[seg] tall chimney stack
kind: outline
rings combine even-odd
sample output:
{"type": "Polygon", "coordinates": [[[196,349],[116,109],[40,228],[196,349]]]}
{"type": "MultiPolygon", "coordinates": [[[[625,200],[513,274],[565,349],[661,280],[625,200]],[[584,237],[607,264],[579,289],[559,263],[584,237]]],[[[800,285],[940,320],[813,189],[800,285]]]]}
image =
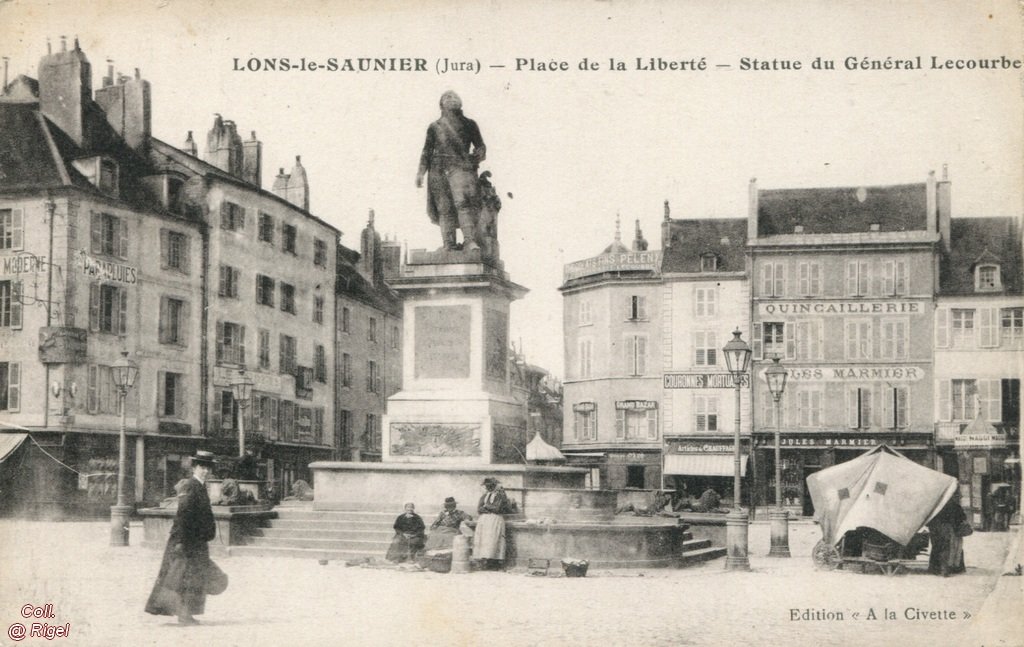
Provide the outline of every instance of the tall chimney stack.
{"type": "Polygon", "coordinates": [[[748,240],[755,240],[758,236],[758,224],[759,198],[756,178],[751,178],[748,187],[748,220],[747,224],[748,228],[748,240]]]}
{"type": "Polygon", "coordinates": [[[87,105],[92,99],[92,85],[91,66],[85,54],[77,47],[71,51],[67,50],[66,37],[61,36],[61,52],[49,53],[41,59],[38,67],[39,101],[40,111],[68,136],[76,145],[86,147],[88,137],[84,115],[87,105]]]}

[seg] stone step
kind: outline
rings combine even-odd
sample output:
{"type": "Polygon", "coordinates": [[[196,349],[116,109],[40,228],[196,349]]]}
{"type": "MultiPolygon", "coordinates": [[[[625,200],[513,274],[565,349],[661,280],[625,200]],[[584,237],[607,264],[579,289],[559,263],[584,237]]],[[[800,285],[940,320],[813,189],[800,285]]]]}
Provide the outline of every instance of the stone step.
{"type": "Polygon", "coordinates": [[[273,527],[252,529],[250,536],[277,539],[300,539],[304,538],[317,539],[352,540],[385,541],[389,542],[394,535],[394,531],[390,528],[382,530],[372,529],[353,529],[349,528],[335,529],[280,528],[273,527]]]}
{"type": "Polygon", "coordinates": [[[383,555],[390,545],[390,541],[319,539],[298,537],[294,538],[278,538],[251,536],[246,536],[244,542],[248,546],[332,550],[353,552],[362,555],[383,555]]]}
{"type": "Polygon", "coordinates": [[[382,522],[368,521],[301,520],[277,519],[271,521],[268,527],[280,529],[299,530],[369,530],[392,531],[393,521],[382,522]]]}
{"type": "Polygon", "coordinates": [[[379,557],[380,553],[372,553],[344,550],[285,547],[276,546],[250,545],[232,546],[230,550],[230,556],[267,557],[290,557],[323,560],[345,561],[379,557]]]}
{"type": "Polygon", "coordinates": [[[689,539],[684,541],[682,547],[683,552],[688,552],[709,547],[710,547],[712,543],[710,539],[689,539]]]}
{"type": "Polygon", "coordinates": [[[678,558],[678,566],[686,566],[723,557],[726,555],[727,551],[726,547],[709,547],[685,552],[678,558]]]}
{"type": "Polygon", "coordinates": [[[295,520],[344,521],[387,521],[390,525],[401,512],[371,512],[349,511],[316,511],[309,509],[290,509],[274,508],[278,513],[278,519],[295,520]]]}

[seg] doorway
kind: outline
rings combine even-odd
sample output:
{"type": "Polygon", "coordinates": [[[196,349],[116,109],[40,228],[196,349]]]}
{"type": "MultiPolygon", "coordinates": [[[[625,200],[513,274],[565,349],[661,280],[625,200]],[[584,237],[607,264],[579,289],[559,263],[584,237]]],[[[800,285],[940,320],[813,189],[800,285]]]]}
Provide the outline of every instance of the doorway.
{"type": "Polygon", "coordinates": [[[626,488],[632,488],[643,489],[645,486],[645,467],[641,465],[629,465],[627,468],[626,488]]]}

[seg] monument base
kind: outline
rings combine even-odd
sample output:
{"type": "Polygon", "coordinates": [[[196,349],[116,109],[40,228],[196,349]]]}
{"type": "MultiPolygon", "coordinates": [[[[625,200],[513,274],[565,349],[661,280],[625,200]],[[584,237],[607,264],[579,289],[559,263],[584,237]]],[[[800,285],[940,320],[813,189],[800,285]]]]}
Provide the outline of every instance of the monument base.
{"type": "Polygon", "coordinates": [[[420,510],[439,510],[446,497],[454,496],[461,509],[476,517],[476,504],[483,493],[482,480],[489,476],[495,477],[522,509],[521,491],[528,488],[552,488],[561,489],[582,488],[587,471],[581,468],[525,465],[452,465],[429,463],[362,463],[323,461],[312,463],[315,497],[313,504],[314,510],[351,511],[394,511],[397,516],[406,502],[414,502],[420,510]]]}

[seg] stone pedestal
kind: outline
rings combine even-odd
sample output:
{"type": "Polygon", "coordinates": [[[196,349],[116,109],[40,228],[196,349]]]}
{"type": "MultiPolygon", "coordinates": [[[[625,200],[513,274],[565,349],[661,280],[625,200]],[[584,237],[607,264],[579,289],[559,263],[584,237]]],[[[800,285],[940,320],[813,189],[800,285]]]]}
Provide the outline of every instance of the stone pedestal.
{"type": "Polygon", "coordinates": [[[129,545],[129,518],[133,508],[127,505],[123,506],[115,505],[110,508],[111,512],[110,545],[122,547],[129,545]]]}
{"type": "Polygon", "coordinates": [[[774,557],[790,557],[788,530],[788,511],[780,509],[774,509],[769,512],[771,540],[771,545],[769,556],[774,557]]]}
{"type": "Polygon", "coordinates": [[[732,509],[726,517],[726,542],[727,552],[725,566],[725,570],[737,570],[746,571],[750,570],[748,555],[748,514],[746,510],[738,509],[732,509]]]}
{"type": "Polygon", "coordinates": [[[390,283],[402,295],[404,311],[403,390],[389,397],[382,435],[382,460],[386,463],[423,463],[459,466],[522,463],[527,441],[527,423],[524,406],[512,397],[508,363],[510,302],[526,294],[526,289],[511,282],[498,261],[483,259],[479,253],[415,251],[414,250],[401,275],[390,283]]]}

